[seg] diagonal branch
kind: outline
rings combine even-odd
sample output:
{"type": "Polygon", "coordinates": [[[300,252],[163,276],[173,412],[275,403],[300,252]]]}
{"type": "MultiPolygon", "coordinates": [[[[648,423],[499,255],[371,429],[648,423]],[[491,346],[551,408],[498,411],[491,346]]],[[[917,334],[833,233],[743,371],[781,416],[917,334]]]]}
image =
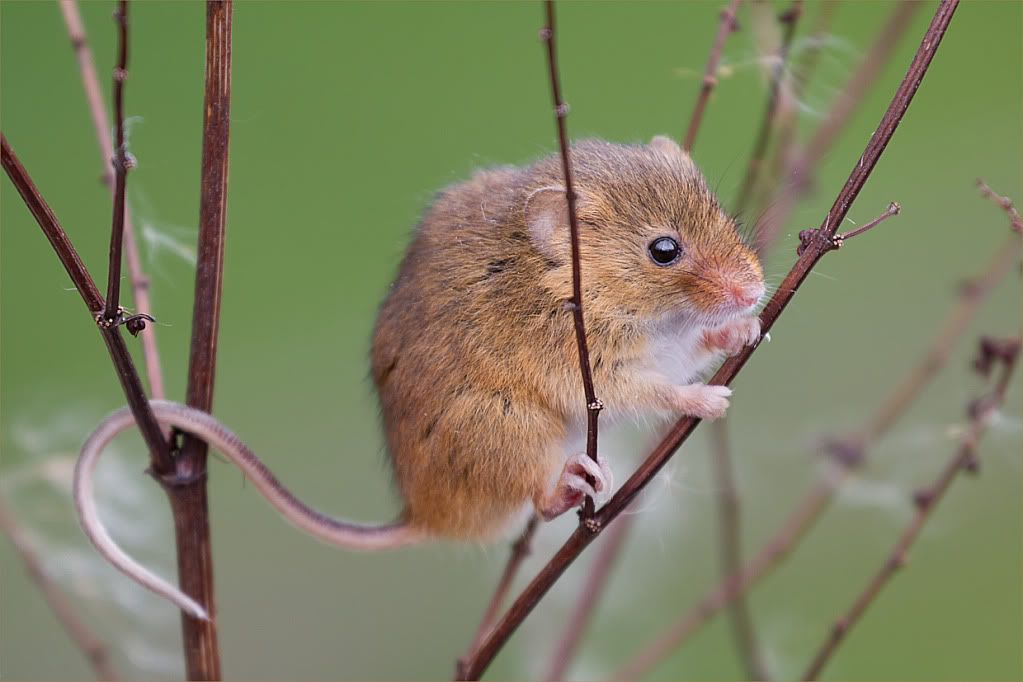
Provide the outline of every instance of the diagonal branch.
{"type": "Polygon", "coordinates": [[[825,118],[803,150],[798,153],[788,169],[789,179],[787,187],[779,198],[775,207],[766,213],[756,232],[755,245],[758,253],[762,255],[775,242],[817,165],[825,155],[857,107],[864,99],[864,95],[890,57],[921,3],[916,0],[901,0],[868,53],[845,87],[841,89],[825,118]]]}
{"type": "Polygon", "coordinates": [[[756,583],[771,573],[803,538],[829,506],[835,492],[853,471],[864,464],[871,448],[905,413],[947,361],[957,342],[961,339],[978,310],[999,281],[1003,279],[1018,261],[1021,245],[1019,236],[1011,233],[1005,242],[998,247],[981,275],[974,278],[963,288],[956,304],[930,338],[934,339],[917,364],[893,388],[853,435],[825,442],[824,448],[839,466],[820,477],[800,500],[783,524],[741,570],[728,576],[617,672],[615,678],[636,679],[677,648],[719,611],[756,583]]]}
{"type": "Polygon", "coordinates": [[[174,461],[160,427],[151,410],[129,352],[117,327],[101,324],[106,303],[69,239],[10,146],[5,136],[0,135],[2,146],[2,165],[43,231],[96,322],[113,361],[123,390],[150,453],[153,472],[159,476],[166,475],[174,471],[174,461]]]}
{"type": "Polygon", "coordinates": [[[81,618],[70,601],[47,574],[40,559],[26,534],[0,494],[0,531],[7,535],[23,563],[31,579],[37,586],[54,615],[68,636],[89,662],[95,673],[97,679],[111,681],[120,679],[120,675],[112,663],[107,647],[81,618]]]}
{"type": "Polygon", "coordinates": [[[701,89],[692,113],[683,142],[683,147],[686,152],[690,152],[701,124],[705,109],[711,95],[717,83],[717,73],[723,51],[724,44],[729,34],[738,29],[737,12],[742,0],[730,0],[729,5],[721,13],[719,28],[711,48],[701,85],[701,89]]]}
{"type": "MultiPolygon", "coordinates": [[[[212,410],[222,286],[226,220],[229,126],[230,120],[232,0],[208,0],[206,16],[206,61],[199,229],[190,357],[186,401],[189,406],[208,412],[212,410]]],[[[200,620],[181,613],[187,675],[190,680],[221,678],[219,650],[214,620],[216,612],[206,479],[207,445],[203,440],[184,434],[178,464],[179,484],[171,498],[175,514],[180,588],[199,602],[211,616],[211,620],[200,620]]]]}
{"type": "MultiPolygon", "coordinates": [[[[904,78],[864,151],[817,232],[817,237],[810,242],[761,314],[762,334],[766,334],[819,260],[835,247],[832,239],[890,140],[922,81],[958,4],[958,0],[943,0],[940,5],[904,78]]],[[[567,568],[601,531],[619,515],[659,471],[700,422],[694,417],[684,417],[674,424],[666,436],[608,503],[578,527],[549,562],[530,583],[495,627],[465,671],[465,677],[474,679],[481,675],[503,645],[567,568]]],[[[730,383],[742,368],[758,345],[753,345],[728,360],[715,374],[710,383],[724,385],[730,383]]]]}
{"type": "MultiPolygon", "coordinates": [[[[110,132],[110,127],[97,76],[94,61],[76,0],[61,0],[60,5],[70,40],[78,62],[83,85],[98,143],[104,169],[102,176],[104,184],[115,195],[115,186],[111,163],[114,147],[110,132]]],[[[151,306],[149,300],[149,281],[142,268],[129,209],[123,201],[124,211],[124,253],[127,260],[135,310],[141,313],[151,313],[151,306]]],[[[148,325],[138,333],[142,343],[142,351],[152,398],[161,400],[166,397],[156,337],[155,327],[148,325]]]]}
{"type": "MultiPolygon", "coordinates": [[[[978,444],[990,421],[1004,401],[1020,350],[1020,338],[999,342],[988,339],[981,340],[981,354],[994,348],[1002,365],[1002,373],[991,392],[972,404],[969,409],[969,423],[961,438],[956,452],[933,483],[917,492],[914,497],[917,510],[913,520],[900,536],[892,552],[847,612],[835,622],[828,637],[801,678],[805,680],[816,680],[850,630],[858,621],[898,570],[905,565],[909,552],[935,508],[960,472],[975,466],[978,444]]],[[[986,358],[981,363],[991,362],[991,358],[986,358]]]]}

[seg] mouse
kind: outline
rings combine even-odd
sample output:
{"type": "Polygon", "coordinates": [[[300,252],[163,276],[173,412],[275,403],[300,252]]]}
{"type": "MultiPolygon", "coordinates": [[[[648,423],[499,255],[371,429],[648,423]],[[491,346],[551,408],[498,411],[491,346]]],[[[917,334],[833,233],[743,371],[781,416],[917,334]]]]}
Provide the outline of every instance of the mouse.
{"type": "MultiPolygon", "coordinates": [[[[582,504],[589,497],[600,502],[613,492],[613,475],[608,460],[572,450],[585,437],[587,413],[571,311],[572,267],[568,208],[560,155],[551,155],[528,165],[487,168],[439,192],[418,223],[372,330],[371,364],[389,459],[403,509],[392,524],[364,525],[326,516],[302,503],[233,432],[209,414],[172,402],[150,401],[158,422],[201,437],[243,471],[260,494],[289,522],[324,542],[356,550],[388,549],[434,540],[488,542],[503,537],[524,508],[549,521],[582,504]]],[[[571,156],[578,225],[583,311],[595,391],[610,422],[641,418],[668,419],[686,415],[710,421],[728,410],[731,388],[703,383],[704,374],[716,363],[761,339],[757,309],[766,291],[761,264],[687,152],[669,137],[656,136],[648,144],[622,144],[593,139],[572,143],[571,156]]],[[[96,507],[91,475],[106,444],[135,421],[126,407],[106,418],[87,440],[76,464],[73,491],[81,527],[99,551],[120,570],[197,618],[209,618],[202,606],[123,552],[104,529],[96,507]]]]}

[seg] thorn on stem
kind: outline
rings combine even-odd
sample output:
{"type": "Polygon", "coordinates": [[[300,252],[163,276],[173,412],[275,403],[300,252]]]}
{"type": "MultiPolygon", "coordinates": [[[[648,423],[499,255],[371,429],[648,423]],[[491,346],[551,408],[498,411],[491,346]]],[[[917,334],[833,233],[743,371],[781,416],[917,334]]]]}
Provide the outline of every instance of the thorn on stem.
{"type": "Polygon", "coordinates": [[[933,501],[934,497],[934,492],[929,488],[921,488],[913,493],[913,502],[919,511],[923,511],[927,509],[933,501]]]}

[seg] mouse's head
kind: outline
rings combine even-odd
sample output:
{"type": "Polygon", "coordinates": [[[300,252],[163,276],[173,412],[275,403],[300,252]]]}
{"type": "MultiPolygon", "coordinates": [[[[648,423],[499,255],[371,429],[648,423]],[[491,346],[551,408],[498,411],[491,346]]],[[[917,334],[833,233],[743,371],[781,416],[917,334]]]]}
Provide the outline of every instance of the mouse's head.
{"type": "MultiPolygon", "coordinates": [[[[732,219],[724,212],[691,159],[673,140],[656,136],[649,145],[620,145],[599,141],[584,141],[572,146],[573,183],[576,190],[585,305],[588,317],[628,315],[643,323],[670,320],[711,325],[752,311],[766,292],[759,259],[740,236],[732,219]]],[[[567,296],[571,292],[570,237],[560,156],[553,156],[535,165],[525,207],[525,220],[532,242],[549,264],[545,285],[567,296]]]]}

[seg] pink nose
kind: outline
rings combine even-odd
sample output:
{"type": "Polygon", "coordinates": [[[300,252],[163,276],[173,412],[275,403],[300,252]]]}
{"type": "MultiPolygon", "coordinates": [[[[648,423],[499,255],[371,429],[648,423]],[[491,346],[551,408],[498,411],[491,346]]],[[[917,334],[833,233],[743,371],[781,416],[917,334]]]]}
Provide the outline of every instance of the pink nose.
{"type": "Polygon", "coordinates": [[[755,305],[759,302],[765,291],[764,286],[761,284],[747,286],[737,285],[732,286],[730,292],[735,304],[742,307],[751,307],[755,305]]]}

